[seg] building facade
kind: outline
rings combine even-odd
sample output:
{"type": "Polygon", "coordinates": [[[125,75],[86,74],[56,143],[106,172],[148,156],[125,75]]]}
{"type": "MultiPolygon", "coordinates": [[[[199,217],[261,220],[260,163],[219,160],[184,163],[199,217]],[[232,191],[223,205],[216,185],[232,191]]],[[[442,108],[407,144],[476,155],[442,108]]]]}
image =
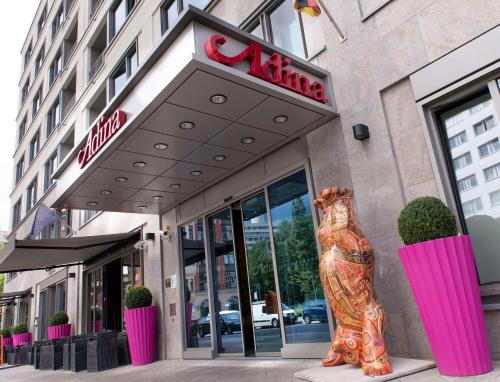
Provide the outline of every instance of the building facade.
{"type": "Polygon", "coordinates": [[[432,356],[396,250],[402,244],[397,231],[398,212],[414,197],[429,195],[440,197],[456,214],[461,232],[472,235],[492,355],[500,360],[500,257],[497,250],[500,197],[500,91],[500,4],[495,0],[473,1],[427,0],[323,1],[346,36],[341,38],[324,11],[318,18],[297,14],[289,0],[42,0],[21,51],[23,57],[12,195],[12,233],[0,259],[0,271],[6,272],[3,327],[25,322],[37,339],[45,338],[50,314],[61,309],[68,313],[74,334],[107,330],[123,330],[124,295],[131,285],[145,285],[152,291],[158,310],[158,351],[161,358],[208,358],[231,355],[270,355],[286,357],[321,357],[328,347],[335,325],[316,273],[319,253],[314,233],[320,219],[311,202],[320,190],[332,186],[353,188],[360,224],[374,248],[376,259],[376,289],[388,315],[387,344],[391,355],[423,358],[432,356]],[[59,217],[30,241],[34,219],[41,206],[47,206],[59,217]],[[367,124],[371,136],[363,141],[353,138],[353,125],[367,124]]]}

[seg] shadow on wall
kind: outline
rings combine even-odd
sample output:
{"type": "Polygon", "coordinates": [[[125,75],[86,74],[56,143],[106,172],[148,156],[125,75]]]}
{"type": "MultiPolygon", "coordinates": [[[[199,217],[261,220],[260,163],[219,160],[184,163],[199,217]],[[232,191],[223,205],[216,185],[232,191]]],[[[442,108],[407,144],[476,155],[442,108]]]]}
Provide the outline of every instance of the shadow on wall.
{"type": "Polygon", "coordinates": [[[500,281],[500,222],[488,215],[476,215],[466,219],[466,223],[469,233],[472,237],[472,241],[480,283],[482,284],[500,281]]]}

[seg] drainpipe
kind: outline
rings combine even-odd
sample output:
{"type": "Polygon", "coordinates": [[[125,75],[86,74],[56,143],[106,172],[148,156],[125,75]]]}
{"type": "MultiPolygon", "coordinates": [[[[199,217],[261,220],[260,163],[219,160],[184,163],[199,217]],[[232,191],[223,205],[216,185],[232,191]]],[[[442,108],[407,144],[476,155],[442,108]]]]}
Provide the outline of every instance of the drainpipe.
{"type": "MultiPolygon", "coordinates": [[[[158,240],[160,247],[160,255],[161,277],[160,283],[161,291],[161,304],[162,308],[161,321],[163,336],[162,347],[163,345],[165,360],[167,357],[166,331],[165,310],[165,295],[164,278],[165,280],[164,273],[164,257],[163,244],[162,240],[158,240]]],[[[162,226],[162,215],[160,214],[158,215],[159,221],[159,230],[162,226]]]]}

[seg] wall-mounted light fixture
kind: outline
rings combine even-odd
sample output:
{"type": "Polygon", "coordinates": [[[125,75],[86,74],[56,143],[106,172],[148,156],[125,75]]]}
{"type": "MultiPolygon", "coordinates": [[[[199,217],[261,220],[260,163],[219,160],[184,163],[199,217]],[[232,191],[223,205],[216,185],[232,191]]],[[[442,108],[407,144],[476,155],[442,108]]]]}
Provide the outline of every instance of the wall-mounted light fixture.
{"type": "Polygon", "coordinates": [[[370,136],[369,129],[367,125],[361,124],[357,124],[352,126],[354,137],[357,141],[358,140],[362,141],[368,139],[370,136]]]}
{"type": "Polygon", "coordinates": [[[68,278],[74,278],[72,279],[76,278],[76,273],[72,272],[70,273],[68,273],[68,278]]]}
{"type": "Polygon", "coordinates": [[[155,239],[155,234],[151,232],[147,232],[146,234],[145,232],[145,240],[150,241],[154,241],[155,239]]]}

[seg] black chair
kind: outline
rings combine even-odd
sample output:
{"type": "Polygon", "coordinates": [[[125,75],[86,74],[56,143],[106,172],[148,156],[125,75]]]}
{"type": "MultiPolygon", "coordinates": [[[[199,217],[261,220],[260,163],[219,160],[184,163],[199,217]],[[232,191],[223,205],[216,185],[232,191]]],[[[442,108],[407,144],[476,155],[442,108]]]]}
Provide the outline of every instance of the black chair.
{"type": "Polygon", "coordinates": [[[121,332],[123,333],[118,333],[116,338],[117,346],[117,354],[118,364],[119,366],[132,364],[131,363],[131,358],[129,349],[127,333],[125,332],[121,332]]]}
{"type": "Polygon", "coordinates": [[[91,337],[92,336],[81,336],[83,337],[73,339],[71,343],[70,357],[71,359],[71,370],[74,372],[79,372],[87,369],[87,345],[91,337]]]}
{"type": "Polygon", "coordinates": [[[41,347],[50,345],[50,341],[48,340],[42,340],[38,341],[35,341],[33,345],[33,361],[31,364],[33,365],[35,369],[39,369],[40,365],[40,355],[41,347]]]}
{"type": "Polygon", "coordinates": [[[51,345],[46,346],[42,346],[40,350],[40,364],[39,366],[40,370],[57,370],[63,367],[63,350],[64,344],[69,342],[69,337],[65,337],[63,338],[55,339],[51,341],[51,345]]]}
{"type": "Polygon", "coordinates": [[[73,342],[82,339],[90,337],[87,335],[77,335],[79,336],[75,336],[69,337],[68,343],[64,343],[63,348],[63,369],[66,370],[71,370],[71,358],[72,360],[71,351],[73,342]]]}
{"type": "Polygon", "coordinates": [[[24,345],[19,348],[19,356],[18,363],[21,365],[26,365],[30,364],[30,361],[32,357],[29,357],[29,354],[33,352],[33,346],[29,345],[24,345]]]}
{"type": "Polygon", "coordinates": [[[18,364],[19,356],[19,348],[11,346],[10,345],[8,350],[7,357],[8,364],[12,365],[16,365],[18,364]]]}
{"type": "Polygon", "coordinates": [[[90,338],[87,347],[87,371],[92,372],[97,372],[118,367],[117,348],[117,332],[108,332],[106,333],[97,333],[94,338],[90,338]]]}

